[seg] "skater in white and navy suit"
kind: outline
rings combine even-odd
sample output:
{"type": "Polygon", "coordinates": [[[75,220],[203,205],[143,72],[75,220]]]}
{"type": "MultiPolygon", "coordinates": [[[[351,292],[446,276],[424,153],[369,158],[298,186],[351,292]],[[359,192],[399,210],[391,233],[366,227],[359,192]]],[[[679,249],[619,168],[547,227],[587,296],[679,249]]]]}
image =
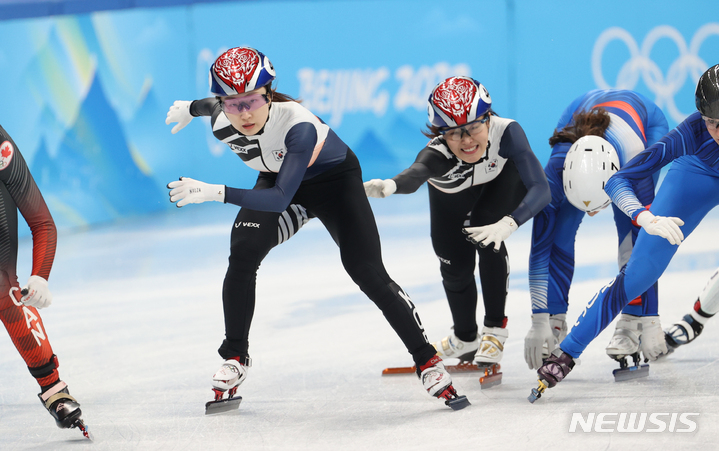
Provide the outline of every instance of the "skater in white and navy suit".
{"type": "Polygon", "coordinates": [[[408,169],[388,180],[374,179],[364,183],[367,194],[373,197],[385,197],[393,193],[414,193],[423,183],[428,182],[432,244],[439,262],[443,285],[453,318],[453,333],[434,344],[441,356],[487,364],[498,363],[501,359],[508,334],[505,310],[509,273],[509,258],[504,241],[519,227],[543,209],[550,200],[550,190],[541,165],[532,150],[520,124],[513,120],[496,115],[492,108],[492,101],[486,87],[470,77],[450,77],[436,86],[428,98],[429,125],[425,135],[431,140],[408,169]],[[478,297],[475,275],[477,255],[485,312],[482,331],[478,328],[476,312],[478,297]]]}
{"type": "Polygon", "coordinates": [[[258,267],[271,249],[283,240],[282,232],[278,232],[278,222],[300,214],[319,218],[339,247],[344,268],[359,287],[378,307],[411,354],[425,387],[430,394],[450,401],[458,399],[449,375],[429,342],[410,298],[388,275],[381,259],[380,240],[374,217],[363,189],[360,165],[354,153],[327,125],[291,97],[271,90],[276,73],[268,58],[253,48],[239,47],[225,51],[210,68],[211,92],[218,96],[192,102],[177,100],[168,113],[167,123],[178,122],[172,132],[182,129],[194,116],[210,116],[214,136],[226,144],[246,164],[260,173],[253,189],[241,189],[205,183],[184,177],[169,184],[171,201],[180,206],[212,200],[242,206],[232,227],[229,263],[222,292],[226,337],[218,351],[225,361],[213,378],[216,400],[220,401],[227,390],[231,396],[246,377],[251,363],[248,338],[255,305],[255,283],[258,267]]]}

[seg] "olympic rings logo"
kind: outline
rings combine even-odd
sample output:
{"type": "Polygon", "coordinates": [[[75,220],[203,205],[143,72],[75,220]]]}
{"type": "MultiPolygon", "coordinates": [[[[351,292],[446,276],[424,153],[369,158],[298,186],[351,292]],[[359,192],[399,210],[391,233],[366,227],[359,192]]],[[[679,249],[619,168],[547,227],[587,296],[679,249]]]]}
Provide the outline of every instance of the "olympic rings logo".
{"type": "Polygon", "coordinates": [[[677,108],[674,98],[688,80],[694,84],[706,69],[718,61],[713,61],[709,64],[699,57],[699,50],[706,39],[713,35],[719,36],[719,23],[709,23],[698,29],[688,46],[683,37],[676,28],[666,25],[657,26],[648,33],[640,48],[629,32],[619,27],[608,28],[600,35],[595,43],[592,55],[592,71],[595,82],[600,89],[634,89],[640,77],[649,90],[656,95],[655,101],[660,108],[664,108],[675,122],[681,122],[689,113],[683,113],[677,108]],[[602,59],[606,46],[614,40],[623,41],[630,53],[630,59],[622,65],[617,75],[616,83],[612,85],[605,80],[602,71],[602,59]],[[651,59],[650,54],[656,42],[663,38],[671,39],[676,45],[679,51],[679,56],[670,66],[665,77],[657,64],[651,59]]]}

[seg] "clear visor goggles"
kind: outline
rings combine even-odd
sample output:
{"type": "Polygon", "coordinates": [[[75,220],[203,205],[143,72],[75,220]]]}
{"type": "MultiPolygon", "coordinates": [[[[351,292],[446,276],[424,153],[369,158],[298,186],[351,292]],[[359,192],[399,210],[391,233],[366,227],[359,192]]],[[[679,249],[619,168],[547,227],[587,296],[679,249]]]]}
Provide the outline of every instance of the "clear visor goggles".
{"type": "Polygon", "coordinates": [[[220,99],[220,102],[223,112],[231,114],[239,114],[244,111],[251,112],[269,103],[269,96],[266,94],[251,94],[241,97],[220,99]]]}
{"type": "Polygon", "coordinates": [[[715,129],[719,127],[719,119],[710,118],[702,115],[701,117],[709,128],[715,128],[715,129]]]}
{"type": "Polygon", "coordinates": [[[440,134],[444,136],[445,140],[450,141],[460,141],[465,133],[469,136],[474,137],[478,135],[483,129],[482,125],[486,123],[489,118],[488,114],[482,118],[460,127],[456,127],[439,131],[440,134]]]}

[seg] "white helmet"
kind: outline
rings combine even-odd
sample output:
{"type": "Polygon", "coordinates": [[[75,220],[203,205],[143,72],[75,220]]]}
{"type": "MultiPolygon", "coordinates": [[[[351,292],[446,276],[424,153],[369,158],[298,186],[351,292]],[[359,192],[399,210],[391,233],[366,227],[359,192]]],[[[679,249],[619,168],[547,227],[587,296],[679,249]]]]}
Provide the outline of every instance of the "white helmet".
{"type": "Polygon", "coordinates": [[[563,185],[565,194],[570,203],[580,210],[587,212],[597,212],[610,204],[611,200],[604,190],[605,185],[609,178],[619,169],[620,163],[616,150],[608,141],[598,136],[588,135],[582,137],[575,142],[566,154],[563,171],[563,185]]]}

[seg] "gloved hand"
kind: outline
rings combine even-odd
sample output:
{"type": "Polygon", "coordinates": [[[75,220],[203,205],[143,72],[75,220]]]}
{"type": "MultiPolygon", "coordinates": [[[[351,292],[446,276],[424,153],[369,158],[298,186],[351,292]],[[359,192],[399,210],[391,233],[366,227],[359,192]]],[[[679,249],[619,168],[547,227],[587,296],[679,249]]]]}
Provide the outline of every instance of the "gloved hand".
{"type": "Polygon", "coordinates": [[[637,216],[636,221],[647,233],[665,238],[673,245],[680,245],[684,238],[683,233],[679,227],[685,224],[680,218],[672,217],[654,216],[650,211],[646,210],[637,216]]]}
{"type": "Polygon", "coordinates": [[[373,179],[364,183],[365,192],[368,197],[380,198],[384,198],[389,196],[396,192],[397,187],[395,181],[391,179],[387,179],[383,180],[379,179],[373,179]]]}
{"type": "Polygon", "coordinates": [[[543,353],[546,345],[549,354],[559,345],[550,325],[549,313],[537,313],[532,315],[532,325],[525,338],[524,356],[530,370],[537,369],[543,364],[543,353]]]}
{"type": "Polygon", "coordinates": [[[503,241],[507,239],[513,232],[517,230],[518,226],[515,220],[509,216],[505,216],[499,221],[490,225],[478,227],[468,227],[463,229],[463,232],[468,235],[467,239],[473,243],[478,244],[483,248],[494,242],[494,251],[498,252],[503,241]]]}
{"type": "Polygon", "coordinates": [[[24,294],[19,301],[26,305],[35,307],[39,309],[49,307],[52,302],[52,295],[49,289],[47,280],[37,275],[31,275],[25,287],[23,287],[22,292],[24,294]]]}
{"type": "Polygon", "coordinates": [[[193,118],[190,112],[190,108],[191,102],[179,100],[174,102],[172,106],[169,109],[165,123],[168,125],[174,122],[178,122],[171,130],[172,134],[175,134],[189,124],[193,118]]]}
{"type": "Polygon", "coordinates": [[[192,203],[201,203],[209,201],[225,202],[225,196],[226,186],[209,184],[186,177],[180,177],[180,181],[175,181],[168,183],[167,187],[171,190],[169,193],[171,202],[177,202],[177,208],[192,203]]]}
{"type": "Polygon", "coordinates": [[[653,361],[660,357],[668,352],[664,331],[662,330],[659,316],[646,316],[641,318],[642,330],[640,340],[640,349],[645,358],[653,361]]]}

